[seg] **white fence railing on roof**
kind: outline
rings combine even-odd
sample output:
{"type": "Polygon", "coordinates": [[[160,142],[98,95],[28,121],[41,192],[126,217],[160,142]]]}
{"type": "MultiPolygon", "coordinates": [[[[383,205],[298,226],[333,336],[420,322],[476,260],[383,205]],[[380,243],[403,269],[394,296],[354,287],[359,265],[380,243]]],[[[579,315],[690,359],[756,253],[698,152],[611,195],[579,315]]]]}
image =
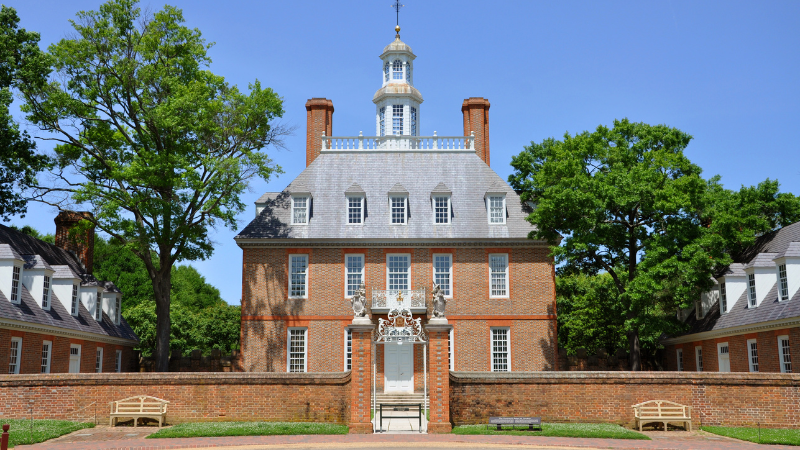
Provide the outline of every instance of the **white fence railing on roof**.
{"type": "Polygon", "coordinates": [[[388,136],[366,136],[338,137],[321,135],[321,152],[352,151],[417,151],[421,150],[432,151],[452,151],[475,152],[473,131],[470,136],[437,136],[435,132],[433,136],[392,135],[388,136]]]}

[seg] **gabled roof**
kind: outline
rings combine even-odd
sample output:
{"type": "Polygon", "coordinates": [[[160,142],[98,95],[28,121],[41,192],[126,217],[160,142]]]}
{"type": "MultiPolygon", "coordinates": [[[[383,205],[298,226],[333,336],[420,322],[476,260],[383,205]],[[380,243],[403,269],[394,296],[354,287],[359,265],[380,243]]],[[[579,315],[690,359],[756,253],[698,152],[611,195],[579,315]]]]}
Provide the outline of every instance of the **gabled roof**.
{"type": "Polygon", "coordinates": [[[345,194],[365,194],[365,192],[361,186],[357,183],[354,182],[346,191],[345,189],[345,194]]]}
{"type": "Polygon", "coordinates": [[[431,192],[435,194],[450,194],[453,192],[442,182],[440,182],[431,192]]]}
{"type": "Polygon", "coordinates": [[[397,183],[389,189],[388,193],[391,194],[407,194],[410,192],[404,188],[400,183],[397,183]]]}
{"type": "Polygon", "coordinates": [[[27,270],[34,269],[38,269],[53,270],[51,266],[39,255],[22,255],[22,258],[26,261],[23,268],[27,270]]]}
{"type": "Polygon", "coordinates": [[[79,274],[73,271],[71,267],[67,265],[53,265],[52,268],[54,270],[53,279],[80,279],[79,274]]]}
{"type": "Polygon", "coordinates": [[[0,244],[0,259],[13,259],[23,261],[23,259],[21,255],[15,251],[11,245],[3,243],[4,244],[0,244]]]}
{"type": "Polygon", "coordinates": [[[746,270],[751,268],[760,267],[767,267],[774,268],[775,264],[774,260],[777,254],[778,253],[760,253],[743,267],[746,270]]]}
{"type": "Polygon", "coordinates": [[[35,238],[0,224],[0,244],[8,244],[18,255],[39,255],[51,265],[69,265],[71,269],[78,273],[84,273],[86,270],[74,254],[58,247],[35,238]]]}
{"type": "Polygon", "coordinates": [[[785,251],[778,253],[775,259],[786,257],[800,257],[800,242],[790,242],[785,251]]]}
{"type": "Polygon", "coordinates": [[[721,276],[733,276],[742,277],[746,276],[744,269],[744,264],[738,263],[732,263],[725,269],[721,276]]]}

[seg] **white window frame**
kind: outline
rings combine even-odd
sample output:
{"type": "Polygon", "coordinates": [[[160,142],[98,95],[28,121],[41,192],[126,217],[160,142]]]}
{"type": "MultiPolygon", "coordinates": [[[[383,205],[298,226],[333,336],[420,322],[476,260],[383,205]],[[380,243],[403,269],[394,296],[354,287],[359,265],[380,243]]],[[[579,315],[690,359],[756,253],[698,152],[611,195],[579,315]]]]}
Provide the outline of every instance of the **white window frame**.
{"type": "Polygon", "coordinates": [[[512,370],[511,368],[510,353],[511,355],[510,342],[511,342],[510,335],[510,327],[490,327],[490,356],[491,372],[509,372],[512,370]],[[495,330],[506,330],[506,348],[505,355],[506,365],[507,370],[497,370],[495,362],[495,330]]]}
{"type": "Polygon", "coordinates": [[[719,291],[720,293],[720,305],[721,313],[724,313],[723,314],[728,312],[727,301],[727,294],[726,283],[723,281],[720,285],[719,291]]]}
{"type": "Polygon", "coordinates": [[[695,349],[695,355],[696,371],[699,372],[703,372],[703,363],[702,350],[702,346],[696,346],[695,349]]]}
{"type": "Polygon", "coordinates": [[[399,290],[411,290],[411,253],[386,253],[386,284],[387,290],[393,290],[396,288],[391,288],[392,284],[390,280],[390,257],[405,257],[408,263],[406,273],[406,289],[396,289],[399,290]]]}
{"type": "Polygon", "coordinates": [[[104,350],[102,346],[98,346],[96,349],[96,359],[95,372],[98,373],[102,373],[103,369],[103,358],[104,350]]]}
{"type": "Polygon", "coordinates": [[[433,209],[433,223],[436,225],[448,225],[452,223],[451,218],[451,195],[445,194],[433,194],[431,197],[433,209]],[[439,218],[437,210],[439,208],[437,205],[437,199],[445,199],[445,222],[439,222],[438,219],[439,218]]]}
{"type": "Polygon", "coordinates": [[[309,222],[311,199],[311,195],[298,195],[292,196],[291,219],[292,225],[307,225],[309,222]],[[297,221],[296,210],[300,209],[305,209],[304,221],[300,222],[297,221]],[[296,206],[297,202],[302,199],[305,201],[305,206],[296,206]]]}
{"type": "Polygon", "coordinates": [[[718,372],[730,372],[730,346],[728,342],[717,343],[717,351],[718,351],[717,355],[718,361],[718,372]],[[727,355],[728,363],[728,370],[723,371],[720,363],[723,354],[727,355]],[[723,353],[723,349],[725,350],[723,353]]]}
{"type": "Polygon", "coordinates": [[[455,353],[454,338],[454,328],[451,328],[449,332],[449,368],[450,372],[455,370],[455,364],[454,357],[455,353]]]}
{"type": "Polygon", "coordinates": [[[308,282],[309,276],[309,254],[296,254],[292,253],[294,254],[289,254],[288,293],[288,298],[300,298],[307,299],[309,290],[308,282]],[[305,269],[303,285],[303,295],[293,295],[293,262],[295,258],[304,258],[305,262],[305,269]]]}
{"type": "Polygon", "coordinates": [[[98,292],[95,299],[95,311],[94,317],[97,322],[102,321],[102,313],[103,315],[102,307],[103,301],[101,292],[98,292]]]}
{"type": "Polygon", "coordinates": [[[121,322],[121,298],[118,294],[115,298],[115,322],[118,326],[121,322]]]}
{"type": "Polygon", "coordinates": [[[46,374],[50,373],[53,347],[52,341],[44,340],[42,344],[41,373],[45,373],[46,374]]]}
{"type": "Polygon", "coordinates": [[[21,273],[22,269],[20,266],[14,265],[12,269],[12,280],[10,298],[10,302],[14,304],[21,304],[21,291],[20,287],[22,283],[21,282],[21,273]]]}
{"type": "Polygon", "coordinates": [[[785,263],[778,266],[778,279],[779,297],[779,301],[784,301],[789,300],[788,278],[787,276],[786,265],[785,263]]]}
{"type": "Polygon", "coordinates": [[[404,72],[403,67],[404,66],[403,61],[399,59],[395,59],[392,63],[392,80],[403,80],[404,76],[404,72]]]}
{"type": "MultiPolygon", "coordinates": [[[[413,137],[418,135],[417,120],[417,109],[413,106],[409,108],[410,110],[410,118],[411,126],[410,133],[413,137]]],[[[407,69],[411,67],[407,66],[407,69]]]]}
{"type": "Polygon", "coordinates": [[[10,341],[9,354],[9,367],[8,374],[19,374],[22,360],[22,346],[23,342],[21,337],[11,337],[10,341]]]}
{"type": "Polygon", "coordinates": [[[679,347],[676,351],[677,371],[684,371],[683,354],[683,349],[679,347]]]}
{"type": "MultiPolygon", "coordinates": [[[[386,130],[385,122],[386,108],[385,106],[380,108],[379,113],[379,130],[380,136],[385,136],[386,134],[385,130],[386,130]]],[[[388,76],[388,71],[387,73],[387,78],[388,76]]],[[[388,68],[388,64],[387,62],[387,66],[388,68]]]]}
{"type": "Polygon", "coordinates": [[[50,276],[44,275],[43,280],[42,305],[42,310],[50,310],[51,306],[52,279],[50,276]]]}
{"type": "Polygon", "coordinates": [[[364,222],[365,198],[363,195],[349,195],[346,197],[347,205],[347,225],[363,225],[364,222]],[[358,200],[359,204],[358,208],[359,210],[359,214],[356,222],[352,222],[353,218],[351,216],[351,210],[356,208],[350,204],[353,200],[358,200]]]}
{"type": "Polygon", "coordinates": [[[292,373],[304,373],[308,372],[308,327],[288,327],[287,332],[287,372],[292,373]],[[292,356],[291,341],[292,331],[303,331],[303,355],[302,359],[303,367],[303,371],[296,371],[292,370],[292,356]]]}
{"type": "Polygon", "coordinates": [[[790,340],[788,335],[781,335],[777,337],[779,362],[781,373],[793,373],[792,367],[791,354],[790,340]],[[783,342],[786,341],[787,343],[786,347],[784,347],[783,342]],[[783,350],[789,350],[788,353],[783,350]]]}
{"type": "Polygon", "coordinates": [[[80,373],[82,358],[82,345],[78,344],[70,344],[69,362],[71,362],[72,358],[72,349],[77,349],[78,372],[71,372],[70,368],[68,368],[70,374],[71,373],[80,373]]]}
{"type": "Polygon", "coordinates": [[[759,365],[758,352],[757,339],[748,339],[746,342],[747,344],[748,364],[750,372],[759,372],[759,365]]]}
{"type": "Polygon", "coordinates": [[[437,258],[447,258],[448,269],[447,272],[447,286],[442,288],[444,290],[446,298],[453,298],[453,255],[450,253],[433,253],[432,258],[432,271],[433,281],[442,286],[442,283],[439,283],[437,279],[437,274],[445,272],[437,272],[437,258]]]}
{"type": "Polygon", "coordinates": [[[353,295],[365,278],[365,255],[362,253],[348,253],[344,255],[345,262],[345,278],[344,283],[345,293],[344,291],[345,298],[352,298],[353,295]],[[359,282],[355,286],[351,294],[350,274],[356,275],[355,271],[351,272],[351,266],[350,264],[351,258],[360,260],[359,282]]]}
{"type": "Polygon", "coordinates": [[[345,328],[344,333],[344,371],[352,371],[352,330],[348,328],[345,328]]]}
{"type": "Polygon", "coordinates": [[[117,373],[121,373],[122,371],[122,350],[116,350],[115,355],[115,372],[117,373]]]}
{"type": "Polygon", "coordinates": [[[506,196],[503,194],[488,194],[486,197],[487,219],[490,225],[501,225],[506,224],[506,196]],[[493,221],[492,210],[492,199],[496,199],[501,198],[501,221],[493,221]]]}
{"type": "Polygon", "coordinates": [[[400,104],[401,105],[394,104],[392,107],[392,135],[398,136],[404,134],[404,121],[405,117],[404,112],[404,105],[400,104]]]}
{"type": "Polygon", "coordinates": [[[490,298],[510,298],[510,288],[509,253],[490,253],[488,256],[489,284],[489,290],[490,298]],[[491,262],[493,257],[499,257],[501,256],[505,258],[505,294],[501,295],[494,295],[492,285],[493,282],[492,277],[494,273],[500,273],[498,272],[494,272],[491,262]]]}
{"type": "Polygon", "coordinates": [[[80,309],[79,306],[80,305],[79,300],[79,289],[77,283],[73,283],[71,310],[71,315],[78,318],[80,309]]]}
{"type": "Polygon", "coordinates": [[[389,195],[389,216],[391,225],[400,225],[405,226],[408,222],[408,195],[395,195],[389,195]],[[394,211],[394,199],[403,199],[403,209],[402,222],[395,222],[394,211]]]}
{"type": "Polygon", "coordinates": [[[757,297],[756,286],[755,273],[751,274],[748,274],[748,307],[753,308],[757,306],[757,297]]]}

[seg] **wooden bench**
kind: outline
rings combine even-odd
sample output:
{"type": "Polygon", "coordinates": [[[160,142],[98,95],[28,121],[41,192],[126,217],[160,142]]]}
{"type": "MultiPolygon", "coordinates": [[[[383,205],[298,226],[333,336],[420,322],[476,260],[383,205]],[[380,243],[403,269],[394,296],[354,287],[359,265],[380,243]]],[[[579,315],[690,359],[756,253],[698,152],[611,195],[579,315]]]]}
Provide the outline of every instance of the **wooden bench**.
{"type": "Polygon", "coordinates": [[[117,401],[110,402],[111,407],[110,420],[110,426],[115,426],[119,417],[134,418],[134,427],[136,427],[139,418],[150,418],[157,419],[161,428],[165,421],[167,410],[167,405],[171,402],[151,396],[135,396],[117,401]]]}
{"type": "Polygon", "coordinates": [[[688,431],[692,431],[691,414],[691,407],[668,401],[662,400],[653,400],[633,405],[636,425],[641,432],[642,430],[642,425],[647,423],[660,422],[664,423],[664,431],[667,431],[667,422],[676,422],[683,423],[685,427],[688,431]]]}
{"type": "Polygon", "coordinates": [[[527,425],[529,431],[533,431],[536,427],[540,432],[542,429],[541,417],[495,417],[491,416],[489,420],[487,427],[490,425],[496,425],[496,430],[501,431],[503,425],[513,425],[511,426],[516,429],[516,425],[527,425]]]}

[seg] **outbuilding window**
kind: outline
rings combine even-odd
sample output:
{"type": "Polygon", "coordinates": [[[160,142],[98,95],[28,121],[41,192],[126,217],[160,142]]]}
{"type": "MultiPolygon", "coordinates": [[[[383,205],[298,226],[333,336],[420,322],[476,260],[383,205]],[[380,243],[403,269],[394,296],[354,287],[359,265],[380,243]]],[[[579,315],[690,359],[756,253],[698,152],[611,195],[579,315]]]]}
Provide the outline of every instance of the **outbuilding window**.
{"type": "Polygon", "coordinates": [[[116,350],[115,366],[115,370],[118,374],[122,372],[122,350],[116,350]]]}
{"type": "Polygon", "coordinates": [[[679,371],[683,371],[684,369],[683,356],[683,351],[682,349],[678,349],[676,350],[677,362],[677,370],[679,371]]]}
{"type": "Polygon", "coordinates": [[[759,372],[759,364],[757,343],[757,339],[751,339],[747,340],[747,344],[749,355],[749,366],[750,372],[759,372]]]}
{"type": "Polygon", "coordinates": [[[98,373],[102,373],[103,361],[103,347],[97,347],[96,352],[96,364],[95,371],[98,373]]]}
{"type": "Polygon", "coordinates": [[[703,371],[703,368],[702,347],[697,346],[699,347],[695,347],[696,361],[696,369],[699,373],[703,371]]]}
{"type": "Polygon", "coordinates": [[[22,338],[18,337],[12,337],[10,345],[9,362],[9,374],[19,374],[20,370],[21,360],[22,342],[22,338]]]}
{"type": "Polygon", "coordinates": [[[792,373],[791,355],[790,348],[790,343],[788,335],[778,336],[779,362],[782,373],[792,373]]]}

